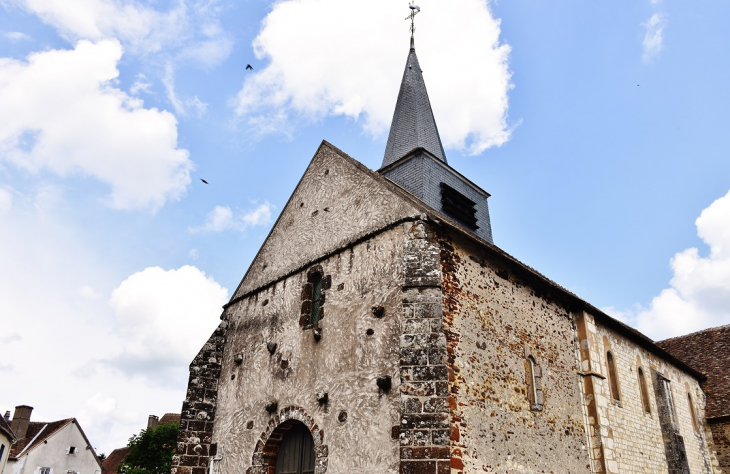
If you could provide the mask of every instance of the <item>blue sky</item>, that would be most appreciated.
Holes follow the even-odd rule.
[[[77,416],[99,449],[108,452],[144,426],[147,414],[179,411],[187,377],[186,365],[216,324],[222,303],[230,296],[323,138],[373,169],[379,168],[408,45],[407,1],[284,0],[275,3],[225,0],[68,0],[64,1],[0,0],[0,375],[5,381],[0,410],[27,403],[36,407],[35,420]],[[495,244],[572,291],[658,339],[730,322],[730,161],[728,157],[730,46],[726,24],[730,6],[722,1],[550,2],[460,0],[447,3],[423,0],[417,22],[416,47],[450,164],[489,192]]]

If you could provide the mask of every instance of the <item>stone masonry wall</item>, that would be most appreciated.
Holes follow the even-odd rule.
[[[441,241],[441,259],[443,271],[444,319],[447,342],[449,377],[452,461],[452,473],[513,472],[579,473],[591,472],[579,384],[576,368],[575,334],[568,310],[539,291],[470,242],[445,234]],[[529,401],[526,362],[529,355],[535,360],[537,381],[542,391],[534,408]]]
[[[264,474],[267,459],[275,455],[276,444],[284,433],[282,424],[293,422],[292,413],[309,428],[313,435],[317,457],[317,473],[349,474],[398,473],[400,461],[398,437],[401,407],[399,358],[402,311],[405,242],[411,227],[410,223],[400,225],[323,259],[261,291],[238,301],[225,311],[229,318],[228,339],[223,357],[213,440],[219,446],[216,473]],[[316,341],[314,329],[300,326],[303,288],[307,282],[307,271],[314,266],[321,266],[323,274],[332,280],[325,292],[323,319],[318,323],[322,338]],[[377,378],[389,376],[393,387],[385,391],[377,386]],[[321,399],[326,392],[327,402]]]
[[[717,453],[718,469],[725,473],[730,473],[730,419],[722,422],[713,422],[708,426],[710,427],[714,442],[714,446],[713,446]]]
[[[586,402],[589,406],[592,441],[592,453],[596,472],[669,473],[657,400],[656,380],[653,374],[656,370],[670,381],[678,423],[678,428],[685,446],[690,472],[695,473],[713,473],[713,460],[708,449],[704,421],[704,395],[695,379],[618,333],[597,323],[591,314],[581,313],[576,316],[580,333],[581,361],[586,391]],[[606,354],[610,350],[614,358],[618,381],[619,401],[615,401],[610,392]],[[642,403],[637,368],[642,367],[647,388],[651,413],[646,413]],[[700,430],[694,430],[687,393],[692,395]]]
[[[439,257],[439,246],[425,223],[415,222],[409,232],[404,259],[404,281],[402,299],[403,322],[400,343],[401,411],[400,424],[400,474],[446,474],[451,472],[451,455],[449,445],[448,373],[446,362],[446,343],[442,322],[441,272]]]
[[[219,380],[221,369],[221,363],[225,347],[228,322],[223,320],[194,359],[190,365],[190,374],[186,397],[183,403],[176,451],[172,461],[172,474],[207,474],[210,450],[217,407]]]

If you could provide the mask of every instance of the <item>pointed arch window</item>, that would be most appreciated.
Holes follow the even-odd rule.
[[[529,355],[525,362],[527,388],[528,388],[527,393],[531,411],[542,411],[543,407],[543,398],[541,386],[541,368],[536,362],[533,356]]]
[[[611,398],[614,402],[620,402],[620,394],[619,389],[617,372],[614,357],[611,351],[607,351],[606,358],[608,369],[609,386]]]
[[[645,413],[649,414],[651,411],[648,392],[646,384],[646,378],[643,369],[640,365],[637,369],[637,373],[642,404]]]
[[[690,393],[687,393],[688,399],[689,410],[691,415],[692,422],[695,432],[699,433],[700,429],[699,428],[698,420],[696,414],[694,404]]]

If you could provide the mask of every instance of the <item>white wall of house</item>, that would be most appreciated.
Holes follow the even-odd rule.
[[[10,449],[11,442],[1,430],[0,433],[0,451],[3,451],[0,455],[0,473],[3,472],[4,468],[6,464]]]
[[[88,445],[77,424],[69,423],[46,440],[47,442],[36,446],[20,457],[17,462],[9,463],[2,474],[41,474],[44,467],[50,468],[50,474],[65,474],[71,471],[80,474],[100,474],[101,466],[97,460],[92,449]],[[76,447],[75,454],[67,454],[71,446]]]

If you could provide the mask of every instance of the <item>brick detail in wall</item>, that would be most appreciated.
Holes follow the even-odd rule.
[[[207,474],[210,457],[210,450],[217,406],[218,387],[221,370],[221,364],[225,345],[228,322],[224,320],[219,325],[190,365],[190,375],[186,397],[183,403],[176,451],[173,457],[171,474]]]
[[[406,246],[404,267],[405,277],[402,302],[403,322],[400,344],[401,406],[400,443],[400,474],[443,474],[451,472],[451,460],[449,426],[448,372],[446,364],[446,339],[442,329],[442,306],[440,252],[438,244],[428,238],[428,228],[424,222],[416,222],[411,228]]]
[[[277,452],[287,432],[297,423],[303,423],[312,435],[314,444],[315,458],[315,474],[326,474],[328,463],[328,447],[324,442],[324,433],[310,416],[301,407],[293,406],[284,409],[270,419],[267,429],[261,435],[252,458],[252,466],[246,470],[246,474],[273,474],[275,470]]]

